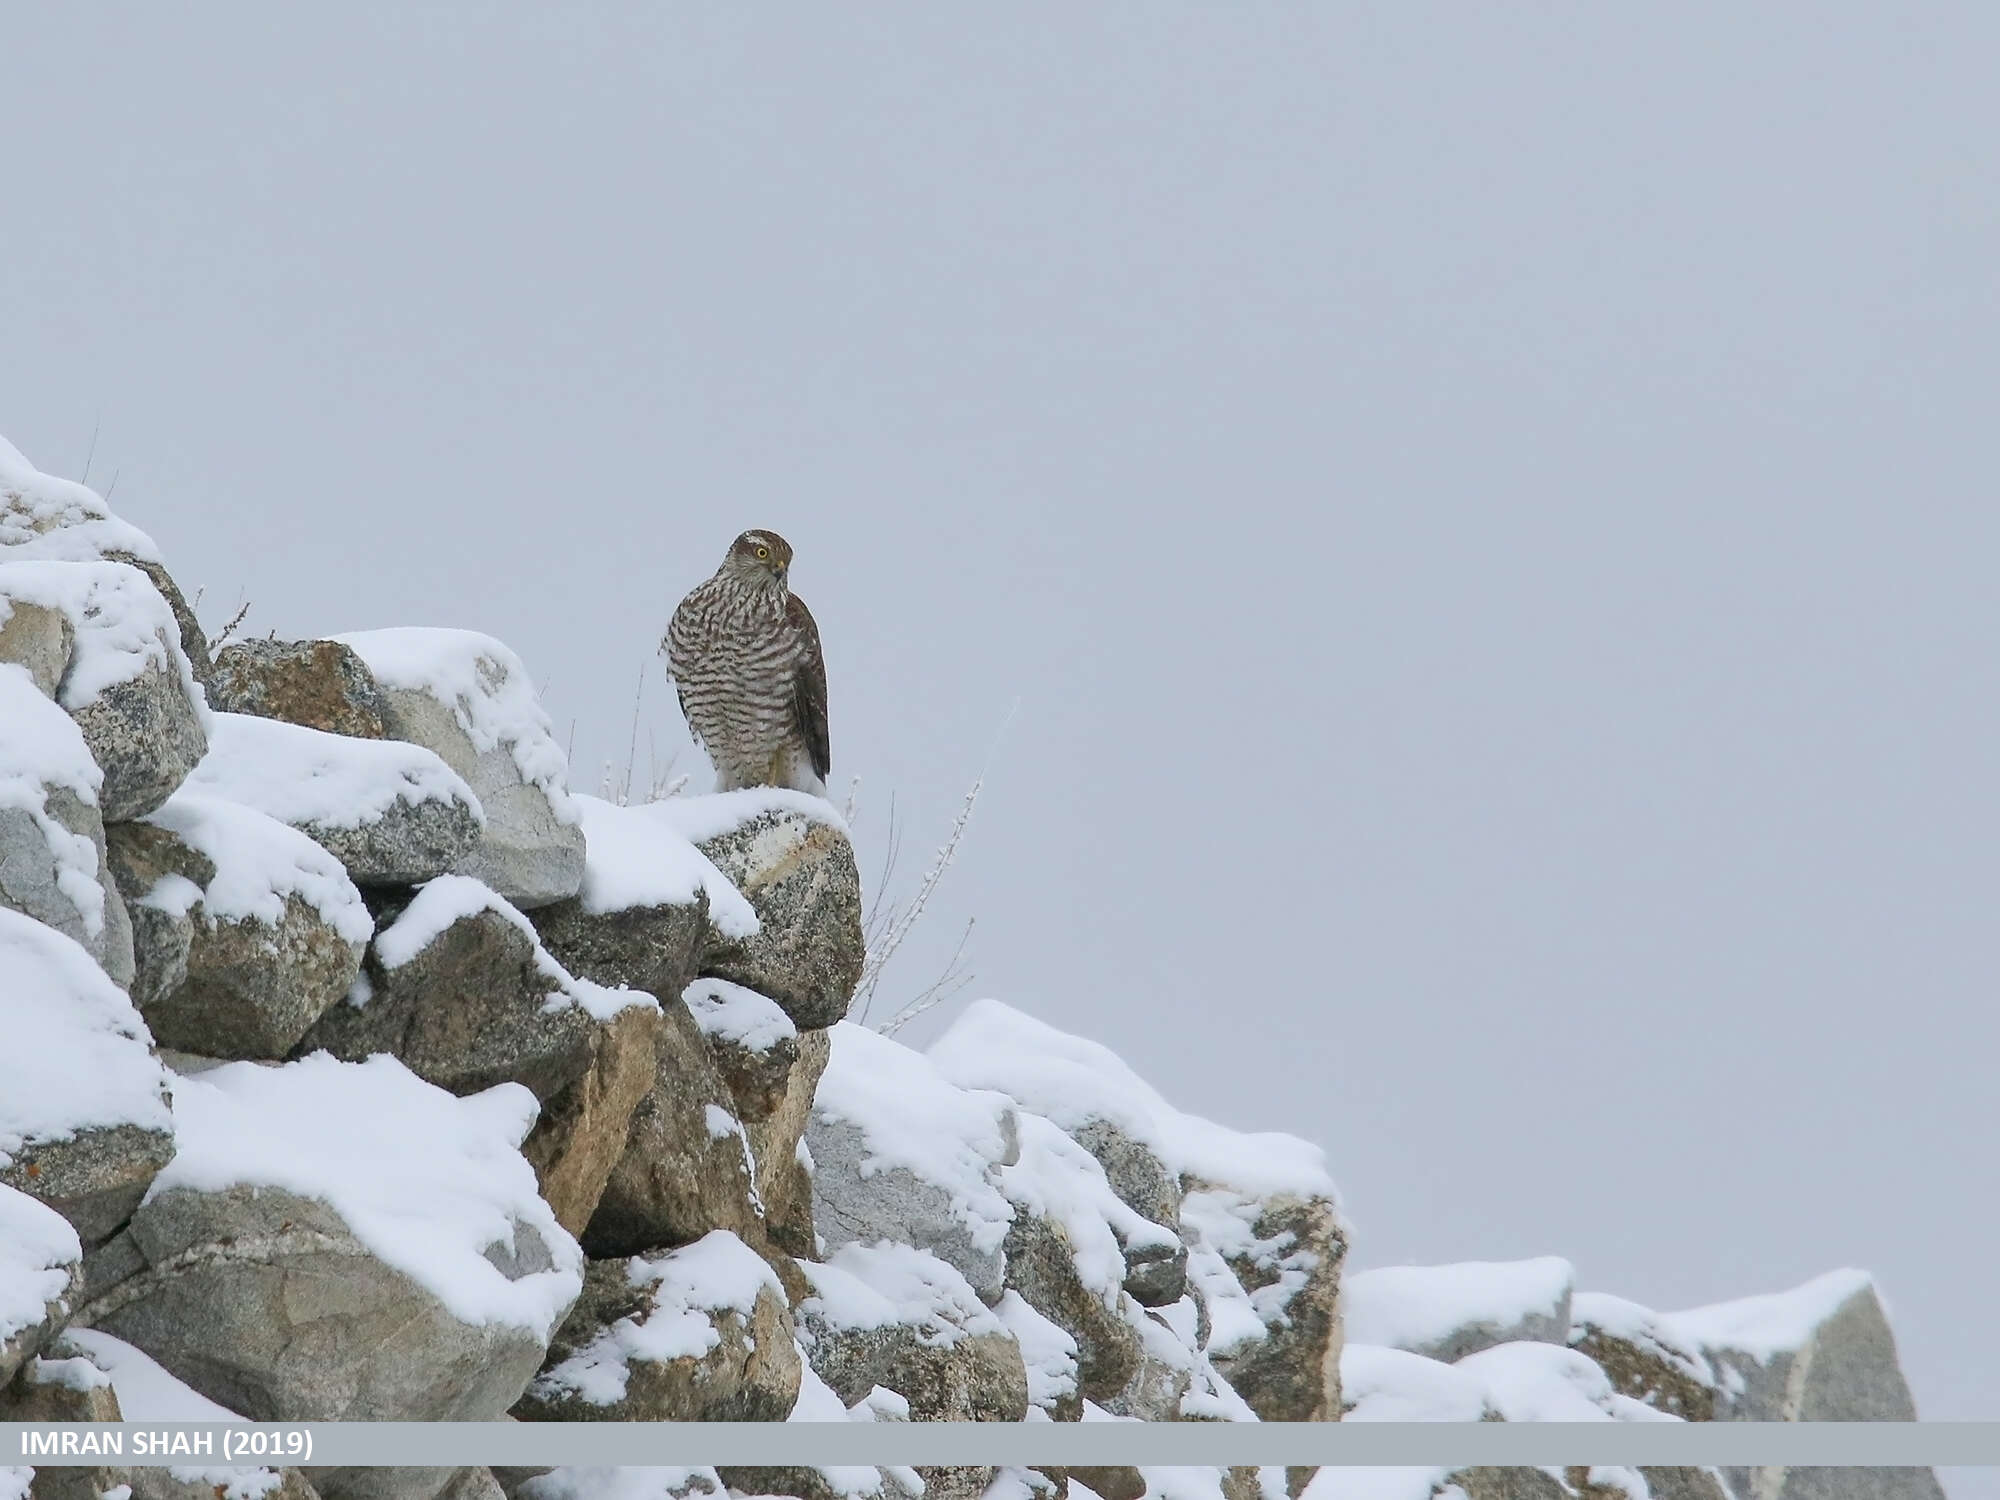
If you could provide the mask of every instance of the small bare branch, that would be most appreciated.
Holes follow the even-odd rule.
[[[220,651],[243,623],[251,608],[251,602],[246,598],[234,615],[210,643],[211,652]]]
[[[911,1021],[942,1004],[969,986],[975,976],[962,969],[963,956],[976,919],[969,919],[949,962],[936,980],[878,1028],[882,1035],[893,1035]]]

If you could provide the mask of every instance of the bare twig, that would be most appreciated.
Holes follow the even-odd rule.
[[[220,650],[226,644],[244,621],[251,609],[251,602],[246,598],[234,615],[218,634],[209,642],[212,653]]]
[[[915,926],[955,858],[983,786],[983,779],[974,782],[968,791],[948,835],[908,904],[899,909],[891,907],[877,937],[869,941],[856,997],[860,1000],[864,1019],[880,981],[882,972]]]
[[[94,420],[93,427],[80,482],[87,487],[92,463],[101,425],[101,414]]]
[[[936,980],[880,1026],[881,1035],[893,1035],[911,1021],[942,1004],[969,986],[975,975],[962,969],[963,955],[976,919],[969,918],[951,958]]]

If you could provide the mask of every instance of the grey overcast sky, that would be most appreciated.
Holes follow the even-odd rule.
[[[504,638],[531,664],[587,790],[637,742],[685,746],[653,647],[673,604],[748,524],[784,530],[829,651],[836,781],[861,775],[863,861],[880,856],[890,794],[905,821],[905,891],[983,766],[987,785],[964,849],[889,988],[921,989],[970,917],[976,989],[1113,1044],[1174,1098],[1225,1120],[1320,1140],[1344,1186],[1360,1264],[1567,1254],[1587,1284],[1665,1308],[1775,1289],[1849,1263],[1879,1273],[1926,1417],[2000,1419],[1994,1075],[2000,736],[1994,625],[2000,290],[2000,9],[1988,4],[1423,5],[10,7],[0,154],[0,429],[46,470],[82,473],[158,538],[212,630],[247,598],[249,631],[287,636],[400,623],[469,625]]]

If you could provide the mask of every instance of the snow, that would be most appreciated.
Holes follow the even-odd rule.
[[[102,777],[77,725],[63,710],[39,692],[26,669],[16,664],[0,663],[0,810],[17,809],[35,823],[53,860],[56,886],[77,910],[85,932],[93,938],[104,929],[105,902],[96,847],[90,838],[66,828],[46,807],[50,790],[67,790],[87,806],[95,806]]]
[[[814,1372],[801,1348],[802,1378],[800,1392],[787,1422],[876,1421],[880,1415],[864,1401],[852,1412],[844,1406],[839,1396]],[[834,1494],[848,1500],[884,1493],[883,1472],[869,1466],[818,1466],[817,1470]],[[922,1486],[911,1469],[892,1468],[889,1472],[903,1482],[912,1493],[921,1493]]]
[[[659,810],[662,822],[692,844],[704,843],[725,836],[768,813],[790,814],[848,833],[846,823],[829,801],[811,794],[783,788],[755,787],[719,793],[667,798],[646,806]]]
[[[503,747],[509,752],[523,781],[542,790],[560,823],[575,824],[579,813],[566,787],[567,759],[554,737],[552,724],[538,699],[526,668],[512,650],[494,638],[468,630],[404,627],[351,633],[333,637],[355,651],[384,688],[426,693],[449,709],[480,755]]]
[[[1096,1120],[1106,1121],[1152,1149],[1170,1170],[1260,1196],[1289,1194],[1338,1200],[1321,1149],[1288,1134],[1239,1132],[1175,1109],[1108,1047],[1064,1032],[995,1000],[976,1000],[928,1051],[944,1077],[966,1088],[998,1090],[1071,1133]]]
[[[1285,1322],[1291,1299],[1306,1286],[1319,1261],[1315,1252],[1295,1247],[1295,1235],[1289,1230],[1259,1238],[1254,1227],[1264,1208],[1258,1199],[1233,1188],[1205,1188],[1189,1191],[1182,1201],[1181,1220],[1183,1231],[1194,1239],[1189,1262],[1190,1280],[1210,1297],[1214,1320],[1209,1348],[1216,1353],[1233,1352],[1244,1343],[1262,1338],[1267,1327]],[[1245,1292],[1228,1262],[1242,1261],[1256,1268],[1263,1283],[1253,1291]]]
[[[908,1422],[911,1418],[909,1400],[900,1394],[880,1385],[873,1385],[867,1394],[849,1408],[850,1419],[862,1422]]]
[[[802,1306],[835,1328],[866,1331],[904,1325],[917,1327],[924,1342],[935,1347],[951,1347],[967,1336],[1003,1332],[1001,1322],[981,1301],[960,1272],[925,1251],[884,1240],[871,1245],[850,1242],[821,1263],[799,1262],[814,1292]]]
[[[124,1420],[131,1422],[242,1422],[244,1418],[193,1390],[139,1349],[97,1329],[69,1328],[63,1337],[109,1376]]]
[[[1069,1333],[1045,1317],[1015,1291],[1007,1290],[994,1309],[995,1316],[1020,1347],[1027,1373],[1030,1405],[1047,1410],[1078,1390],[1078,1345]]]
[[[35,1472],[32,1468],[17,1466],[0,1466],[0,1500],[30,1500],[32,1480]]]
[[[815,1093],[814,1112],[821,1121],[850,1123],[861,1131],[868,1153],[862,1168],[864,1175],[898,1166],[949,1193],[952,1213],[969,1231],[973,1244],[984,1253],[1000,1247],[1013,1216],[1012,1208],[991,1179],[995,1165],[1009,1153],[1001,1119],[1010,1106],[1000,1095],[955,1087],[925,1055],[853,1023],[840,1022],[829,1030],[830,1059]]]
[[[703,1035],[761,1055],[780,1042],[797,1037],[796,1026],[777,1003],[753,990],[725,980],[706,978],[694,981],[683,991],[682,998]]]
[[[161,560],[157,544],[145,532],[115,516],[99,495],[82,484],[39,472],[18,450],[0,436],[0,545],[10,557],[79,561],[94,560],[109,552],[123,552],[153,563]]]
[[[1481,1324],[1502,1331],[1519,1327],[1527,1318],[1555,1319],[1565,1314],[1574,1281],[1574,1267],[1559,1256],[1508,1262],[1468,1262],[1444,1265],[1387,1267],[1353,1273],[1343,1280],[1342,1299],[1347,1336],[1360,1343],[1401,1348],[1419,1348],[1440,1344],[1455,1331]]]
[[[238,1184],[282,1189],[329,1204],[372,1254],[414,1279],[464,1323],[525,1327],[546,1341],[581,1289],[582,1252],[538,1193],[534,1172],[517,1149],[538,1115],[533,1094],[512,1082],[460,1099],[419,1079],[390,1055],[348,1064],[319,1053],[279,1067],[237,1062],[173,1083],[177,1154],[148,1189],[148,1200],[177,1187],[217,1193]],[[510,1280],[484,1253],[492,1245],[513,1246],[523,1229],[541,1234],[553,1267]]]
[[[1671,1325],[1669,1318],[1633,1302],[1603,1293],[1577,1293],[1572,1300],[1570,1340],[1574,1342],[1595,1329],[1635,1346],[1702,1385],[1714,1386],[1717,1379],[1699,1344]]]
[[[1527,1341],[1501,1344],[1458,1360],[1453,1369],[1481,1383],[1488,1404],[1508,1422],[1601,1422],[1615,1419],[1612,1409],[1615,1394],[1603,1370],[1581,1353],[1563,1346]]]
[[[1340,1355],[1341,1393],[1346,1409],[1343,1421],[1441,1421],[1476,1422],[1484,1419],[1487,1409],[1484,1386],[1476,1376],[1444,1363],[1398,1349],[1348,1342]]]
[[[1450,1470],[1444,1467],[1411,1467],[1325,1466],[1319,1468],[1302,1493],[1300,1500],[1430,1500],[1433,1491],[1444,1485]],[[1445,1489],[1439,1500],[1465,1500],[1464,1492],[1453,1486]]]
[[[1693,1344],[1705,1350],[1732,1350],[1763,1362],[1808,1346],[1819,1330],[1849,1300],[1873,1289],[1872,1276],[1859,1269],[1842,1269],[1826,1273],[1788,1291],[1751,1297],[1660,1316],[1660,1325],[1679,1342]]]
[[[38,1357],[29,1362],[23,1377],[29,1385],[48,1386],[78,1392],[109,1388],[112,1384],[110,1376],[86,1356],[63,1358]]]
[[[188,779],[191,787],[256,809],[295,828],[313,825],[329,829],[355,829],[380,821],[400,804],[413,807],[429,801],[466,806],[483,827],[485,815],[470,787],[433,752],[412,743],[337,735],[273,719],[233,713],[215,714],[207,753]]]
[[[609,1406],[625,1398],[632,1361],[661,1363],[682,1358],[701,1358],[722,1342],[714,1326],[717,1314],[735,1314],[747,1322],[760,1291],[768,1288],[783,1297],[782,1287],[771,1268],[730,1231],[716,1230],[690,1246],[651,1257],[633,1257],[626,1265],[629,1286],[653,1291],[651,1311],[618,1319],[569,1357],[536,1377],[531,1390],[546,1401],[572,1393],[592,1405]]]
[[[62,1301],[70,1286],[72,1273],[81,1261],[82,1250],[74,1229],[59,1213],[24,1193],[0,1184],[0,1345],[43,1321],[50,1303]]]
[[[1020,1210],[1056,1221],[1066,1231],[1079,1279],[1109,1307],[1116,1307],[1126,1271],[1123,1245],[1173,1247],[1178,1239],[1170,1230],[1146,1220],[1116,1196],[1099,1162],[1053,1123],[1040,1115],[1018,1112],[1018,1162],[999,1170],[1001,1191]]]
[[[209,718],[205,699],[180,642],[179,625],[165,599],[144,572],[126,563],[98,561],[9,561],[0,564],[0,624],[11,611],[6,601],[30,603],[58,610],[68,618],[75,632],[75,646],[57,696],[63,707],[73,712],[90,705],[106,690],[159,667],[175,674],[205,727]]]
[[[476,878],[444,874],[421,885],[409,905],[373,939],[374,957],[390,973],[408,964],[456,922],[490,910],[523,934],[534,947],[533,964],[552,984],[548,1005],[576,1004],[597,1020],[608,1020],[627,1007],[659,1008],[652,995],[624,987],[611,988],[570,974],[542,946],[532,923],[511,903]],[[359,977],[345,1000],[357,1009],[365,1007],[373,996],[372,986]]]
[[[70,1140],[79,1129],[127,1124],[164,1131],[172,1127],[164,1092],[167,1074],[150,1050],[150,1035],[131,1001],[75,941],[11,909],[0,908],[0,1036],[7,1040],[0,1048],[0,1166],[10,1165],[25,1143]]]
[[[711,920],[724,936],[744,941],[758,932],[758,919],[746,899],[670,820],[666,813],[677,799],[623,807],[583,794],[573,794],[586,842],[585,873],[578,899],[587,913],[603,914],[647,906],[692,905],[706,892]]]
[[[721,1496],[725,1490],[715,1470],[709,1467],[623,1466],[559,1468],[527,1480],[518,1493],[526,1500],[678,1500],[682,1497],[706,1495]]]
[[[147,906],[184,913],[198,896],[204,918],[210,925],[223,921],[256,921],[273,927],[282,920],[286,897],[298,897],[349,942],[367,942],[374,923],[340,861],[304,834],[257,810],[183,787],[143,820],[170,831],[213,863],[216,873],[203,892],[178,876],[156,884],[140,901]]]

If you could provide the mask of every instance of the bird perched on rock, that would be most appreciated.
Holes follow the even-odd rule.
[[[718,791],[761,785],[787,787],[823,796],[830,767],[826,677],[818,628],[805,603],[787,587],[793,548],[780,536],[768,530],[749,530],[735,540],[716,572],[680,601],[662,644],[690,731],[716,767]]]

